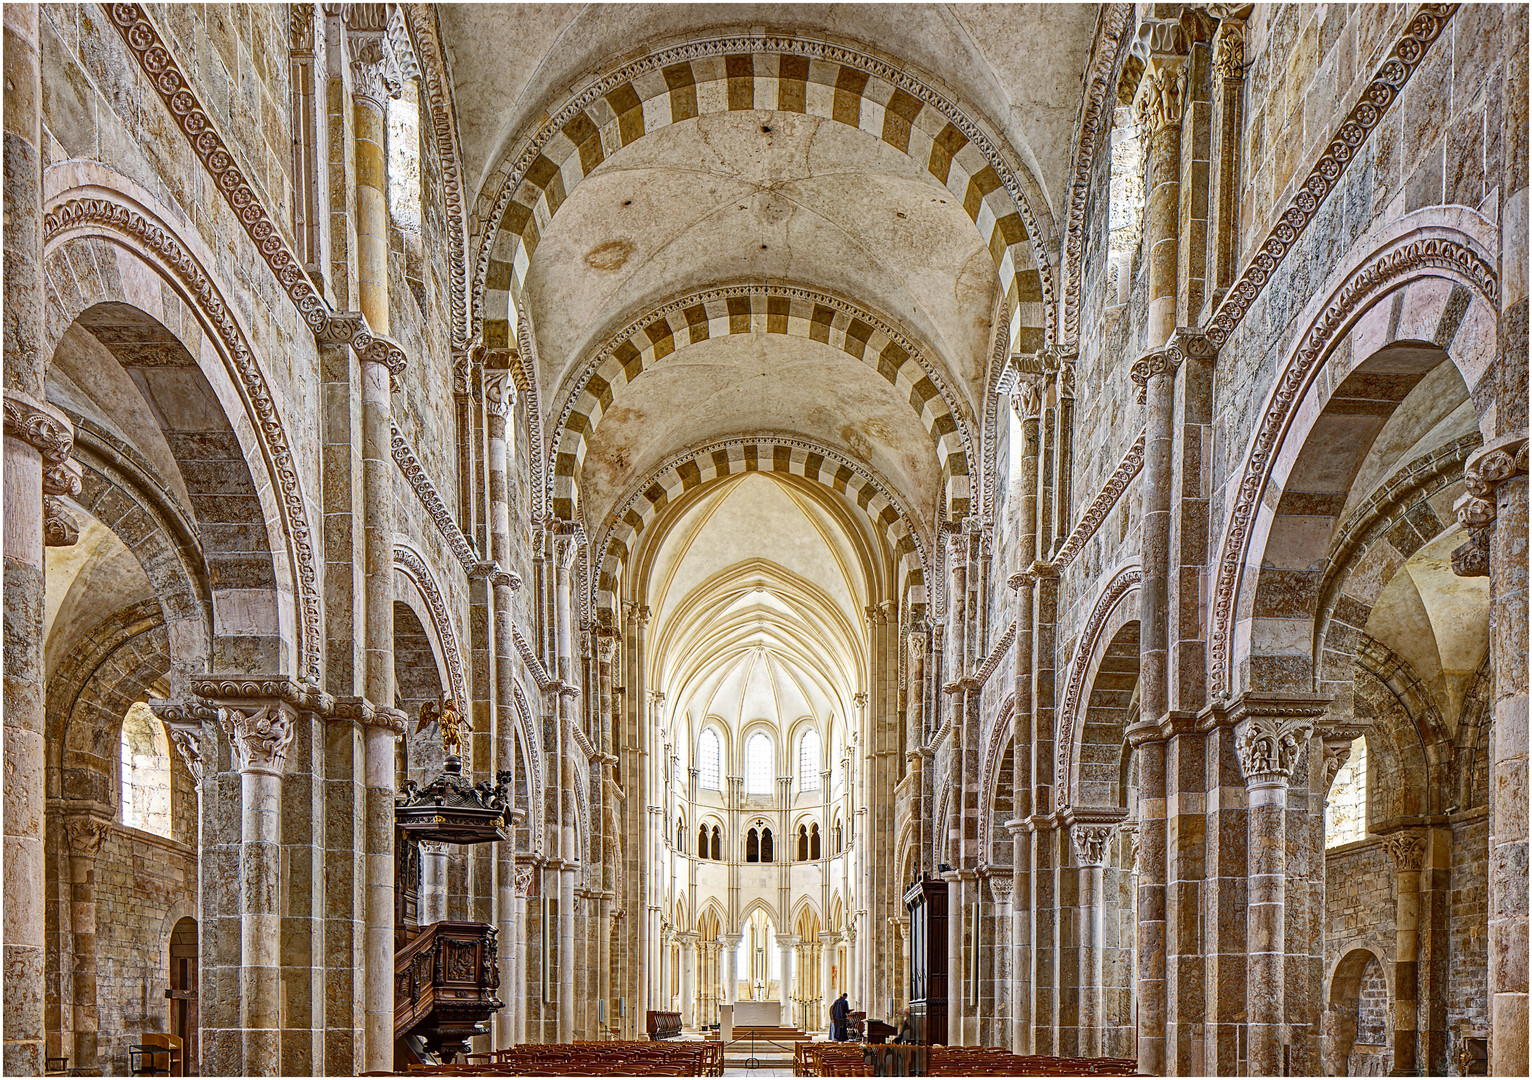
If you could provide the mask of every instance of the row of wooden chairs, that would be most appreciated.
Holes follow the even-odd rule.
[[[872,1046],[825,1043],[799,1043],[794,1050],[794,1075],[848,1077],[891,1075],[972,1076],[1136,1076],[1137,1060],[1112,1058],[1075,1058],[1015,1055],[1001,1048],[961,1047]]]
[[[698,1041],[669,1041],[659,1043],[647,1041],[578,1042],[566,1044],[530,1044],[491,1052],[466,1054],[461,1062],[450,1065],[412,1066],[406,1075],[472,1076],[491,1075],[528,1076],[723,1076],[723,1047]]]

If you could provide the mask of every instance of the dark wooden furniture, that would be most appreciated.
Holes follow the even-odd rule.
[[[884,1044],[892,1037],[897,1035],[897,1030],[894,1026],[872,1018],[866,1025],[865,1041],[871,1044],[879,1045]]]
[[[908,996],[911,1019],[918,1043],[926,1045],[945,1045],[948,1041],[948,974],[947,885],[944,881],[923,877],[906,890],[904,900],[910,919],[909,974]]]
[[[510,810],[506,799],[511,773],[499,772],[496,784],[468,782],[457,756],[447,756],[444,770],[423,787],[407,781],[395,803],[396,847],[396,893],[394,1027],[397,1060],[405,1060],[406,1036],[419,1036],[426,1050],[449,1064],[468,1050],[468,1039],[486,1033],[488,1019],[505,1004],[496,995],[499,985],[497,928],[483,923],[440,922],[420,927],[421,841],[460,844],[490,843],[509,840]]]
[[[656,1041],[678,1037],[683,1032],[680,1012],[648,1010],[646,1018],[646,1031],[651,1041]]]

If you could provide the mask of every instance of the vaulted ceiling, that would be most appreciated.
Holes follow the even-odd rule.
[[[478,269],[475,301],[490,339],[494,327],[530,352],[558,513],[576,517],[597,536],[678,452],[703,442],[768,432],[864,465],[914,518],[911,531],[929,535],[940,517],[967,509],[980,464],[974,458],[994,356],[1041,345],[1071,184],[1074,127],[1098,12],[1094,5],[522,5],[444,5],[439,9],[470,202],[470,260]],[[747,533],[726,562],[770,554],[750,547]]]

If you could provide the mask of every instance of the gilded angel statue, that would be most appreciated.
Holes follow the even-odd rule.
[[[447,756],[460,756],[462,747],[462,731],[471,731],[471,726],[458,710],[457,704],[448,691],[444,691],[438,702],[427,702],[421,707],[416,730],[417,735],[421,733],[433,722],[438,725],[444,752]]]

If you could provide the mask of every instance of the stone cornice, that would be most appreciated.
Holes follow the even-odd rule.
[[[1250,531],[1282,438],[1323,360],[1350,327],[1354,316],[1400,281],[1428,269],[1442,271],[1475,289],[1492,304],[1498,304],[1498,279],[1493,267],[1466,245],[1449,238],[1432,236],[1394,241],[1351,272],[1307,330],[1284,366],[1244,457],[1242,471],[1229,508],[1214,574],[1208,643],[1210,692],[1226,696],[1229,691],[1233,607],[1243,569]]]
[[[336,339],[345,327],[353,328],[348,341],[360,357],[386,363],[395,382],[404,368],[404,353],[395,342],[367,330],[357,314],[333,312],[308,277],[302,263],[238,165],[235,151],[227,144],[141,5],[125,3],[107,5],[111,20],[195,154],[274,276],[314,335]]]
[[[1220,349],[1248,313],[1251,306],[1318,211],[1319,207],[1338,185],[1342,173],[1399,94],[1456,9],[1458,4],[1426,4],[1419,10],[1359,98],[1321,156],[1245,268],[1206,327],[1206,337]]]

